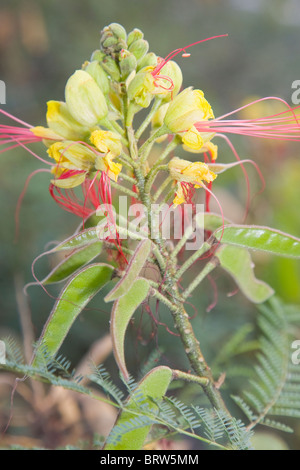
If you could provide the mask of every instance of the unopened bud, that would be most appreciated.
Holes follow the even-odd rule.
[[[162,80],[163,84],[162,82],[163,88],[162,92],[157,95],[162,98],[166,102],[171,101],[178,93],[182,85],[183,78],[181,70],[177,63],[173,61],[168,61],[162,68],[158,75],[156,76],[158,80],[160,75],[168,78]]]
[[[95,60],[99,61],[97,62],[102,62],[103,58],[104,59],[105,55],[106,54],[98,49],[96,50],[92,53],[91,60],[91,62]]]
[[[137,72],[144,68],[150,66],[151,66],[155,67],[157,64],[157,56],[152,52],[151,52],[147,54],[138,62]]]
[[[97,60],[95,60],[91,62],[84,66],[84,70],[92,76],[102,91],[104,95],[108,94],[110,87],[108,78],[107,74],[100,65]]]
[[[134,54],[126,50],[122,50],[120,54],[119,60],[119,64],[121,72],[122,79],[124,79],[124,80],[129,76],[132,71],[136,69],[137,65],[137,60]]]
[[[142,31],[137,28],[136,28],[128,34],[127,43],[129,47],[133,42],[134,42],[140,39],[143,39],[144,35]]]
[[[134,102],[138,105],[145,108],[149,106],[155,92],[154,80],[150,71],[143,71],[138,72],[131,82],[129,83],[128,90],[128,96],[130,100]]]
[[[66,103],[69,110],[74,119],[84,126],[92,127],[98,124],[101,120],[107,116],[108,110],[106,101],[103,93],[91,75],[82,70],[77,70],[69,79],[66,85],[65,91]]]
[[[147,53],[149,48],[149,44],[146,40],[142,39],[139,39],[131,44],[131,46],[129,46],[129,51],[132,52],[135,56],[137,60],[139,60],[143,58]]]
[[[115,52],[119,52],[121,49],[126,48],[126,41],[127,35],[125,29],[120,24],[116,23],[112,23],[104,28],[101,33],[100,44],[101,47],[106,53],[111,54]]]
[[[103,68],[107,73],[113,80],[118,81],[120,80],[120,71],[118,66],[113,58],[109,56],[105,56],[105,57],[102,62],[101,65]]]

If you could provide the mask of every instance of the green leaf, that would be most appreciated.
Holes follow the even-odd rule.
[[[84,268],[71,279],[64,288],[55,304],[41,335],[34,359],[33,365],[37,365],[43,358],[43,352],[45,345],[50,355],[55,355],[75,320],[82,310],[87,304],[111,278],[113,269],[110,265],[98,263],[90,265]]]
[[[215,255],[219,260],[222,267],[224,269],[233,277],[243,293],[247,296],[248,299],[255,303],[262,303],[272,296],[274,292],[270,286],[264,282],[256,279],[253,270],[253,263],[250,254],[246,249],[234,246],[223,245],[216,251]]]
[[[126,330],[129,322],[136,309],[145,299],[148,294],[150,286],[147,280],[143,279],[137,279],[126,293],[114,303],[111,319],[111,333],[113,344],[113,349],[115,358],[121,372],[126,380],[130,378],[126,367],[124,353],[124,342]]]
[[[300,239],[293,236],[268,227],[256,226],[234,225],[229,225],[224,227],[224,233],[222,228],[219,228],[214,234],[215,237],[223,243],[244,247],[249,249],[265,251],[277,255],[288,257],[300,258]]]
[[[157,410],[157,406],[152,401],[161,399],[165,394],[172,379],[172,371],[168,367],[160,366],[149,372],[141,381],[133,392],[126,405],[126,410],[121,413],[111,433],[110,434],[104,447],[105,450],[141,450],[151,428],[151,424],[140,425],[137,429],[133,429],[132,421],[137,416],[129,412],[130,410],[138,412],[141,407],[145,410],[153,411]]]
[[[137,247],[132,257],[124,275],[111,291],[104,298],[105,302],[109,302],[115,300],[120,297],[124,295],[130,288],[135,280],[138,276],[148,257],[150,253],[151,249],[151,240],[145,239],[140,242]]]
[[[83,246],[67,255],[51,272],[42,282],[43,285],[59,282],[66,279],[76,271],[91,261],[101,253],[102,246],[102,242],[98,241],[99,242],[93,242],[86,246]]]
[[[99,241],[99,238],[97,234],[97,229],[95,228],[89,228],[73,235],[55,247],[52,251],[54,252],[63,250],[67,250],[82,247],[95,241]]]

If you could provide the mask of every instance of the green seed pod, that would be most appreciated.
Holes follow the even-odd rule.
[[[127,40],[127,45],[129,46],[134,42],[140,39],[143,39],[144,35],[142,31],[137,28],[134,29],[134,30],[129,33]]]
[[[104,94],[104,95],[108,94],[110,87],[110,86],[107,74],[98,62],[98,61],[94,60],[83,67],[84,70],[92,76]]]
[[[157,64],[157,56],[152,52],[151,52],[147,54],[138,62],[138,65],[137,70],[139,71],[144,68],[150,66],[154,66],[154,68]]]
[[[149,49],[149,44],[146,40],[142,39],[140,39],[134,42],[133,42],[129,48],[129,51],[132,52],[135,56],[137,60],[139,60],[143,58],[147,53]]]

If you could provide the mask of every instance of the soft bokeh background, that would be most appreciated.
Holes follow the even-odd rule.
[[[135,27],[142,29],[153,51],[165,57],[170,51],[209,36],[228,33],[229,38],[216,40],[192,48],[190,59],[177,58],[184,72],[184,85],[203,89],[217,116],[234,109],[253,96],[278,96],[285,99],[291,104],[292,82],[300,78],[299,58],[299,37],[300,5],[298,0],[259,0],[248,2],[236,0],[145,0],[141,2],[134,0],[50,0],[2,0],[0,7],[0,79],[5,81],[7,89],[7,101],[3,109],[34,125],[45,125],[46,100],[63,100],[65,82],[71,73],[90,57],[91,52],[99,46],[99,31],[110,22],[120,22],[129,31]],[[49,241],[60,240],[73,233],[79,222],[75,217],[62,211],[51,199],[48,192],[48,177],[45,173],[35,176],[29,187],[21,208],[19,240],[14,242],[15,223],[14,216],[18,198],[28,175],[40,165],[27,152],[16,150],[1,155],[0,188],[1,239],[0,252],[0,337],[12,335],[22,342],[20,315],[29,309],[32,315],[34,335],[37,339],[54,301],[38,287],[30,288],[27,302],[22,296],[22,285],[32,281],[31,262],[46,246]],[[300,232],[299,210],[300,178],[299,145],[273,144],[236,138],[234,142],[242,158],[252,157],[260,166],[267,181],[267,190],[253,201],[248,221],[272,226],[299,236]],[[194,324],[208,358],[213,356],[225,338],[244,323],[255,318],[256,309],[239,294],[227,298],[227,293],[234,290],[234,284],[219,272],[215,278],[219,293],[218,305],[209,313],[205,313],[213,298],[213,290],[209,284],[198,290],[192,301],[199,312]],[[75,366],[92,344],[108,332],[108,307],[98,298],[74,325],[63,350]],[[158,339],[150,341],[151,325],[149,320],[143,332],[144,341],[135,341],[138,324],[131,327],[128,345],[129,368],[134,374],[158,343],[165,352],[165,361],[172,366],[186,366],[176,339],[163,328],[159,328]],[[256,258],[257,274],[269,282],[287,303],[300,303],[300,277],[299,262],[267,257]],[[245,201],[245,185],[241,170],[236,169],[216,186],[216,193],[222,202],[226,214],[237,221],[241,219]],[[30,412],[25,418],[18,415],[12,434],[35,436],[33,431],[26,431],[26,422],[32,418]],[[62,430],[57,430],[41,442],[35,437],[34,443],[51,446],[65,444],[57,435]],[[37,265],[37,275],[41,278],[49,271],[49,264],[45,259]],[[229,161],[232,157],[226,145],[221,145],[220,160]],[[253,192],[260,186],[255,173],[250,171]],[[9,385],[0,402],[8,411]],[[292,448],[299,448],[297,433],[287,443]],[[114,372],[114,363],[110,354],[106,363]],[[4,419],[9,416],[5,410]]]

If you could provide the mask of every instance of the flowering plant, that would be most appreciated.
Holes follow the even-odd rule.
[[[19,125],[0,127],[1,142],[8,151],[20,145],[45,164],[50,180],[49,193],[58,205],[82,219],[80,227],[75,233],[46,253],[68,253],[44,280],[38,280],[33,269],[35,280],[45,291],[51,283],[66,281],[40,336],[31,363],[21,366],[8,359],[1,367],[87,393],[71,376],[65,383],[50,368],[74,321],[93,297],[104,289],[106,293],[104,299],[112,307],[110,325],[114,356],[122,379],[131,394],[124,402],[99,368],[97,381],[112,397],[111,403],[122,411],[104,445],[104,449],[138,449],[144,446],[152,424],[159,426],[163,437],[174,431],[183,433],[220,448],[251,448],[252,429],[259,423],[281,428],[285,426],[272,419],[279,415],[299,415],[299,400],[289,400],[285,388],[290,372],[290,362],[279,351],[283,344],[288,348],[290,335],[283,310],[269,285],[255,278],[251,256],[252,250],[300,258],[300,239],[268,227],[232,223],[223,216],[222,205],[212,190],[224,173],[239,165],[244,173],[248,191],[245,219],[250,203],[249,179],[244,166],[253,164],[264,186],[264,179],[256,163],[250,160],[241,160],[227,134],[235,134],[278,140],[300,141],[299,115],[285,103],[287,110],[273,115],[239,120],[231,118],[238,112],[249,108],[251,104],[216,118],[203,91],[189,87],[182,89],[182,71],[174,59],[179,54],[188,58],[190,47],[205,40],[174,51],[164,59],[149,51],[149,45],[138,28],[128,34],[121,25],[114,23],[102,29],[99,50],[67,79],[64,102],[51,100],[47,104],[47,126],[32,126],[2,111]],[[222,268],[231,276],[240,290],[252,303],[264,305],[262,331],[277,338],[274,345],[271,337],[263,341],[255,391],[234,399],[246,414],[250,424],[245,425],[232,414],[220,391],[225,379],[225,369],[219,378],[206,362],[188,314],[190,296],[213,271]],[[190,365],[187,372],[161,364],[152,369],[134,386],[126,364],[126,330],[134,314],[141,305],[157,325],[163,325],[159,310],[166,307],[171,312],[174,326]],[[198,384],[207,400],[207,408],[193,407],[188,409],[174,399],[164,398],[172,380]],[[217,144],[218,138],[226,142],[234,158],[232,163],[224,163]],[[35,154],[27,145],[43,141],[49,158]],[[197,262],[201,267],[192,281],[187,282],[186,272]],[[245,337],[240,331],[231,344],[242,343]],[[189,160],[176,156],[183,150],[190,155]],[[196,194],[204,196],[204,204],[195,203]],[[205,426],[206,434],[194,430],[199,425]],[[275,100],[284,101],[270,96],[256,101]],[[137,126],[137,120],[143,111],[147,113]],[[299,371],[293,370],[295,381],[299,382]],[[210,212],[213,199],[218,212]],[[101,262],[94,260],[101,255]],[[151,312],[155,305],[156,315]]]

